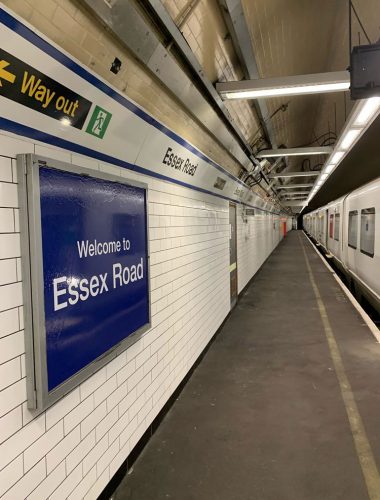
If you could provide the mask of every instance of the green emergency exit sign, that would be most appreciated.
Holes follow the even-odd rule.
[[[99,106],[96,106],[86,129],[86,132],[101,139],[103,138],[107,129],[109,124],[112,117],[112,114],[107,111]]]

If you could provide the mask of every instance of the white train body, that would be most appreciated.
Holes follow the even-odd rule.
[[[316,210],[305,215],[303,220],[304,228],[333,258],[342,271],[346,274],[350,281],[353,280],[362,293],[380,310],[380,177],[378,179]]]

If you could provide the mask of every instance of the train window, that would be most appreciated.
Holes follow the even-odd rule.
[[[357,248],[357,244],[358,222],[358,212],[359,211],[355,210],[349,212],[348,229],[348,246],[355,249]]]
[[[334,234],[334,239],[337,241],[339,241],[339,237],[340,223],[340,214],[338,213],[336,213],[335,216]]]
[[[333,238],[333,234],[334,220],[334,215],[332,214],[330,214],[330,218],[329,231],[329,237],[332,238]]]
[[[374,207],[361,210],[361,222],[360,245],[360,251],[365,254],[371,257],[375,256],[374,255],[375,239],[375,209]]]

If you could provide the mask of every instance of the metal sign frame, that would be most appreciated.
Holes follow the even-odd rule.
[[[20,225],[25,329],[26,367],[28,409],[44,410],[62,397],[125,350],[136,341],[138,337],[151,328],[150,254],[149,243],[148,204],[148,185],[125,178],[32,154],[17,155],[18,184],[20,212]],[[147,250],[147,273],[149,318],[148,323],[144,325],[80,370],[50,392],[48,387],[44,292],[42,237],[40,195],[39,170],[42,166],[50,168],[103,180],[145,189]]]

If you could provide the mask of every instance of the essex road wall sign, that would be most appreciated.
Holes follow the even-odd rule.
[[[118,348],[123,348],[123,341],[133,333],[145,331],[150,326],[150,310],[147,217],[147,187],[94,171],[28,155],[19,158],[20,191],[24,265],[25,276],[32,276],[30,288],[26,285],[26,302],[32,317],[25,325],[33,325],[32,331],[25,332],[33,350],[26,348],[30,378],[35,374],[35,388],[38,401],[33,401],[33,389],[28,390],[29,406],[46,407],[115,356]]]

